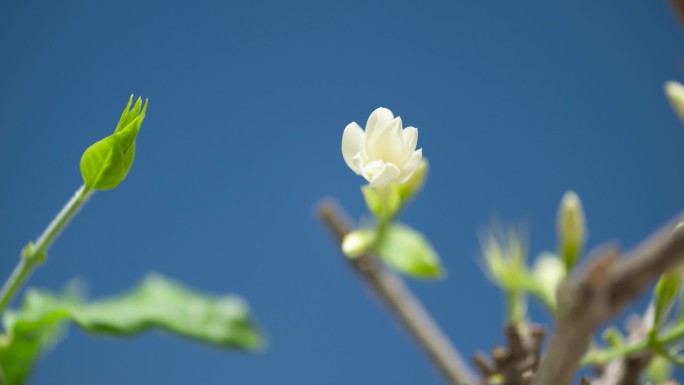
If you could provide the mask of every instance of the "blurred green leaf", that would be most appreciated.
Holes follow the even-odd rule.
[[[72,297],[57,296],[48,292],[34,289],[28,291],[24,305],[20,310],[6,312],[3,321],[8,340],[6,344],[0,344],[0,365],[5,373],[7,385],[19,385],[28,373],[36,357],[49,340],[54,340],[55,330],[65,320],[70,320],[86,332],[117,337],[133,335],[153,328],[216,346],[248,350],[258,349],[263,341],[250,316],[248,306],[241,298],[234,296],[225,296],[214,298],[192,291],[170,280],[157,275],[150,275],[132,291],[118,297],[90,302],[75,301]]]
[[[378,255],[387,265],[396,270],[407,275],[420,278],[440,278],[443,274],[443,270],[440,264],[439,256],[429,243],[420,233],[406,225],[400,224],[393,224],[387,228],[386,232],[380,243],[376,246],[377,250],[375,250]]]
[[[655,355],[651,360],[648,365],[644,373],[644,375],[649,382],[655,384],[663,384],[672,379],[672,375],[674,370],[674,366],[670,360],[660,355]]]
[[[527,265],[527,258],[526,237],[521,229],[511,227],[505,230],[494,222],[487,230],[480,232],[480,244],[485,263],[485,271],[488,277],[496,284],[506,291],[517,291],[526,289],[529,285],[530,276]]]
[[[93,190],[107,190],[115,188],[124,180],[131,168],[135,154],[135,139],[146,115],[147,101],[142,105],[142,99],[138,98],[133,108],[129,110],[132,100],[132,95],[113,134],[91,145],[83,154],[80,164],[82,177],[87,188]]]
[[[25,331],[14,331],[7,328],[8,324],[13,323],[18,313],[39,313],[43,308],[51,306],[54,301],[59,301],[65,304],[70,303],[76,304],[80,302],[81,292],[79,282],[73,280],[62,294],[58,295],[47,293],[32,289],[28,290],[21,308],[13,312],[6,312],[4,318],[5,331],[7,334],[0,335],[0,382],[4,385],[18,385],[24,383],[33,368],[35,362],[40,355],[54,346],[65,333],[67,320],[57,313],[49,314],[37,323],[35,328]]]

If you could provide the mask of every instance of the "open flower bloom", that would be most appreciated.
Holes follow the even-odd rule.
[[[413,174],[421,163],[422,157],[422,149],[416,150],[418,133],[415,127],[402,128],[402,122],[400,117],[394,117],[391,111],[385,108],[377,108],[370,116],[366,124],[365,131],[354,121],[345,128],[342,139],[342,151],[345,162],[356,174],[364,177],[374,187],[380,187],[395,183],[401,184],[407,181]]]

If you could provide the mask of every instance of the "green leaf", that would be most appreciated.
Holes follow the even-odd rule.
[[[10,343],[5,346],[0,345],[0,365],[5,373],[8,385],[17,385],[25,378],[50,331],[66,320],[71,321],[86,332],[117,337],[134,335],[153,328],[163,330],[176,335],[216,346],[248,350],[256,350],[262,346],[263,339],[254,325],[247,305],[240,297],[226,296],[214,298],[193,291],[158,275],[150,275],[132,291],[118,297],[90,302],[80,302],[68,297],[58,296],[45,291],[31,289],[27,294],[24,306],[19,310],[6,312],[3,322]],[[17,362],[21,363],[21,369],[17,369]]]
[[[44,318],[35,329],[25,332],[12,330],[5,328],[6,334],[0,335],[0,383],[7,385],[19,385],[26,381],[38,357],[47,350],[51,349],[66,332],[66,320],[53,314]],[[54,296],[50,294],[46,295],[34,290],[29,290],[26,295],[21,309],[16,312],[7,312],[4,317],[6,326],[15,322],[13,318],[19,313],[33,313],[46,306]],[[59,296],[59,300],[65,303],[78,303],[80,296],[80,292],[78,282],[73,282],[68,285],[66,290]]]
[[[439,256],[426,239],[418,232],[407,225],[399,224],[395,224],[388,227],[381,241],[376,247],[376,253],[387,265],[396,270],[407,275],[420,278],[440,278],[443,274],[443,270],[440,264]]]
[[[91,145],[84,153],[80,161],[81,173],[85,184],[88,189],[107,190],[115,188],[124,180],[131,168],[135,154],[135,139],[145,118],[147,106],[147,100],[142,106],[142,99],[138,98],[133,108],[129,110],[132,99],[132,95],[113,134]]]
[[[650,383],[657,384],[663,384],[672,378],[672,376],[674,369],[672,362],[665,357],[659,355],[655,355],[651,360],[648,365],[644,373],[646,378]]]

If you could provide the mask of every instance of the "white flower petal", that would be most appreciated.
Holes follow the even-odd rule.
[[[390,123],[394,117],[393,113],[388,109],[380,107],[373,111],[369,117],[365,127],[366,136],[369,138],[375,134],[377,129],[382,129]]]
[[[354,122],[352,122],[345,128],[342,139],[342,151],[343,157],[347,165],[356,173],[360,175],[361,169],[357,167],[352,160],[355,156],[361,152],[364,146],[365,138],[364,132],[359,125]]]
[[[390,122],[385,128],[377,130],[375,136],[367,137],[366,146],[366,152],[370,160],[380,160],[387,162],[398,164],[402,164],[409,158],[410,154],[405,151],[402,129],[402,124],[401,120],[398,116]]]
[[[414,127],[410,126],[403,129],[403,140],[406,147],[409,152],[413,153],[416,149],[418,137],[418,130]]]
[[[422,148],[415,151],[411,156],[407,162],[402,165],[401,170],[401,174],[400,178],[399,183],[403,183],[407,181],[413,174],[419,166],[422,160]]]
[[[358,175],[360,175],[369,180],[369,178],[365,172],[364,168],[365,160],[362,153],[359,153],[351,159],[350,163],[348,163],[349,167]]]
[[[395,165],[391,163],[385,163],[381,161],[375,161],[367,163],[365,170],[370,177],[370,182],[373,187],[382,187],[387,185],[395,181],[400,174],[399,168]]]

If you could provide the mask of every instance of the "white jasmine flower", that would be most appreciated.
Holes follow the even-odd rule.
[[[422,155],[422,149],[416,150],[418,134],[416,127],[402,128],[402,122],[400,117],[395,118],[390,110],[385,108],[377,108],[370,116],[366,124],[365,131],[354,121],[345,128],[342,139],[342,151],[345,162],[356,174],[364,177],[374,187],[382,187],[394,183],[400,184],[406,182],[413,174],[421,163]]]

